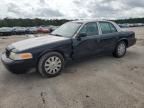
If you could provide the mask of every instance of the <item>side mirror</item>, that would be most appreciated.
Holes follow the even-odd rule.
[[[78,36],[78,40],[81,40],[82,37],[86,37],[88,35],[85,33],[80,33]]]

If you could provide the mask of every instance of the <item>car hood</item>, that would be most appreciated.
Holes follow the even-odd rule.
[[[54,43],[59,41],[63,41],[68,39],[69,38],[55,36],[51,35],[47,35],[49,36],[45,36],[34,38],[28,39],[14,43],[10,46],[12,47],[19,51],[27,50],[28,49],[33,48],[44,45]]]

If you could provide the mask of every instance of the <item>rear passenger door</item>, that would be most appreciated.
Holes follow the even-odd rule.
[[[100,46],[98,47],[100,47],[102,51],[110,51],[114,50],[116,44],[119,34],[116,28],[112,23],[108,22],[101,21],[100,23],[99,21],[99,26],[101,31],[100,40]]]

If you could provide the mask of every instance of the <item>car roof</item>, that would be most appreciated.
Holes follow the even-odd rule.
[[[92,22],[96,22],[103,21],[110,22],[112,21],[102,20],[75,20],[71,22],[75,22],[84,23]]]

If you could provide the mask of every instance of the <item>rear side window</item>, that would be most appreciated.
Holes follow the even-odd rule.
[[[88,37],[89,36],[98,35],[98,30],[97,23],[90,22],[92,23],[88,23],[85,25],[84,26],[81,30],[80,33],[86,33]]]
[[[117,32],[117,30],[113,24],[109,23],[110,28],[112,33],[115,32]]]
[[[117,30],[114,26],[114,25],[108,22],[99,22],[101,30],[102,30],[102,34],[112,33],[117,32]]]

